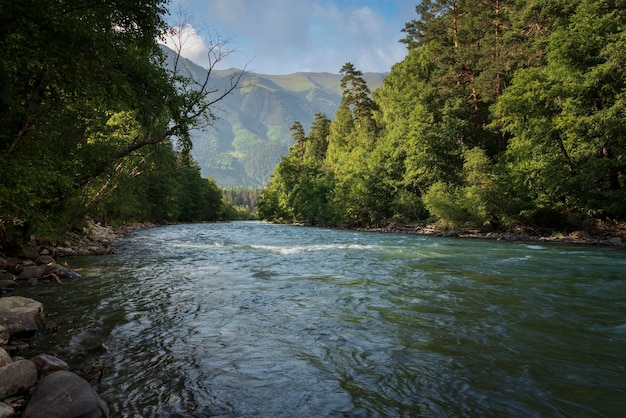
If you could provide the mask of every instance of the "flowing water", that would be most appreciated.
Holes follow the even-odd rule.
[[[49,322],[57,328],[37,338],[37,344],[81,370],[103,362],[106,366],[102,380],[94,385],[116,417],[339,417],[461,416],[578,417],[622,416],[626,409],[626,253],[622,250],[577,246],[517,243],[347,231],[275,225],[258,222],[239,222],[220,224],[180,225],[147,229],[117,243],[114,255],[71,260],[85,277],[63,285],[44,285],[20,291],[43,302]],[[88,351],[101,343],[109,349],[105,354]]]

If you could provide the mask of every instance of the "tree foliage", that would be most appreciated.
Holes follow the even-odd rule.
[[[1,0],[0,5],[0,46],[4,52],[0,66],[0,241],[5,245],[13,245],[33,234],[58,234],[79,224],[85,216],[96,214],[103,219],[121,222],[126,220],[177,221],[217,219],[220,215],[221,196],[214,183],[200,178],[199,171],[189,158],[190,130],[209,126],[213,121],[212,106],[235,88],[242,74],[235,73],[227,86],[212,86],[208,77],[199,80],[176,60],[168,64],[156,40],[175,29],[167,26],[162,18],[167,11],[165,0],[76,1],[54,0],[27,0],[16,2]],[[208,48],[211,69],[227,52],[219,42]]]
[[[626,86],[626,2],[619,0],[558,0],[546,2],[535,0],[423,0],[415,7],[418,17],[406,24],[401,41],[409,50],[405,59],[395,65],[379,89],[370,95],[359,72],[349,62],[341,69],[343,100],[328,129],[327,152],[314,155],[316,171],[309,171],[295,157],[296,147],[279,167],[260,199],[268,209],[261,214],[266,218],[296,221],[315,219],[337,224],[372,225],[395,221],[408,222],[438,220],[443,227],[511,228],[518,225],[560,228],[581,225],[586,218],[622,222],[626,221],[626,119],[625,108]],[[309,183],[324,174],[329,186],[318,190]],[[288,197],[306,184],[307,196]],[[313,215],[303,207],[320,208]]]

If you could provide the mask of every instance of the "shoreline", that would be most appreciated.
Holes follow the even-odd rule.
[[[484,239],[508,242],[554,243],[626,249],[626,228],[616,227],[612,228],[563,231],[545,229],[537,230],[528,228],[511,231],[485,231],[477,229],[470,229],[438,230],[434,224],[412,224],[390,223],[382,227],[360,227],[338,226],[332,228],[356,231],[388,233],[469,239]],[[35,259],[34,255],[44,255],[48,254],[54,257],[65,258],[74,256],[95,255],[105,255],[113,253],[115,249],[114,243],[117,239],[126,237],[138,230],[156,227],[162,225],[147,223],[133,223],[119,227],[105,226],[98,222],[89,221],[88,225],[79,233],[75,232],[69,233],[62,242],[54,244],[46,240],[34,240],[23,253],[23,257]],[[330,226],[301,223],[285,223],[297,226],[328,227]]]
[[[596,246],[626,249],[626,229],[615,228],[611,229],[579,230],[568,232],[562,232],[549,230],[537,231],[532,230],[508,231],[491,231],[487,232],[476,229],[460,229],[445,231],[437,230],[434,225],[402,224],[391,223],[385,227],[373,228],[343,228],[367,232],[373,232],[392,233],[468,239],[485,239],[509,242],[550,243]]]

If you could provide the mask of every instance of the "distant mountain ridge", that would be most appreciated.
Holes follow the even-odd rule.
[[[341,100],[340,74],[299,72],[285,75],[274,75],[246,73],[242,79],[238,89],[216,105],[215,113],[218,119],[212,128],[194,134],[193,140],[194,146],[192,153],[199,163],[204,177],[213,177],[221,187],[262,187],[267,183],[275,166],[286,153],[293,140],[289,129],[295,121],[300,121],[307,133],[316,113],[322,113],[332,120]],[[230,77],[236,69],[211,72],[210,84],[217,88],[227,84]],[[380,86],[386,74],[382,73],[365,73],[364,78],[372,92]],[[184,63],[196,76],[203,77],[207,70],[185,59]],[[163,47],[170,58],[174,52]]]

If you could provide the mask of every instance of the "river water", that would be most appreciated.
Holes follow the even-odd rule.
[[[416,416],[459,417],[620,417],[626,410],[626,253],[622,250],[569,245],[516,243],[296,227],[253,222],[217,224],[177,225],[143,230],[117,243],[115,255],[70,260],[85,277],[60,285],[43,285],[20,292],[44,302],[48,322],[57,329],[38,337],[36,348],[65,359],[73,368],[85,370],[104,362],[104,376],[95,386],[116,417],[412,417]],[[102,343],[109,350],[102,354],[88,351]]]

